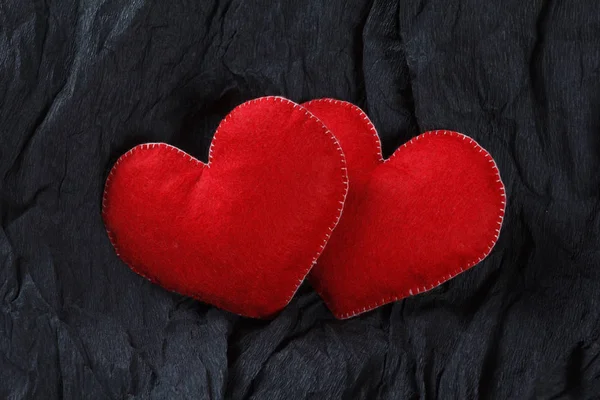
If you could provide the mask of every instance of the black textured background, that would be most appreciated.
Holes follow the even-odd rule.
[[[310,1],[228,0],[0,0],[0,398],[14,399],[368,399],[594,399],[600,395],[599,317],[600,287],[600,3],[596,0],[460,0],[318,0]],[[458,130],[475,138],[496,157],[510,198],[502,235],[492,255],[479,266],[435,290],[347,321],[336,321],[307,284],[278,318],[269,322],[244,319],[163,290],[131,272],[114,254],[100,218],[101,191],[108,170],[117,157],[134,145],[146,141],[165,141],[205,160],[213,131],[222,117],[241,101],[265,95],[284,95],[298,102],[325,96],[349,100],[365,108],[379,130],[387,154],[417,133],[436,128]]]

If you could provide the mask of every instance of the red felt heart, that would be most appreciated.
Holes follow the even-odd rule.
[[[179,149],[163,143],[143,144],[133,148],[118,160],[107,178],[103,203],[103,216],[107,230],[118,255],[135,271],[170,290],[191,296],[237,314],[253,317],[267,317],[282,309],[290,300],[323,249],[340,215],[347,189],[347,177],[343,153],[334,137],[318,119],[297,104],[279,97],[267,97],[248,102],[234,109],[219,126],[209,152],[209,163],[205,164]]]
[[[399,299],[432,289],[483,260],[490,252],[498,237],[505,209],[505,190],[495,163],[490,154],[469,137],[450,131],[437,131],[424,133],[402,146],[387,160],[383,159],[378,135],[373,125],[363,111],[349,103],[328,99],[313,101],[303,105],[325,123],[336,136],[346,155],[350,184],[343,215],[324,252],[309,278],[337,318],[347,318]]]

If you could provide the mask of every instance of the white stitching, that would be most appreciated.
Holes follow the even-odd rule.
[[[347,171],[347,166],[344,153],[339,143],[335,137],[322,122],[306,109],[287,99],[277,96],[267,96],[260,98],[248,101],[234,108],[223,120],[215,132],[209,148],[208,164],[194,158],[190,155],[176,147],[165,143],[147,143],[136,146],[120,157],[113,166],[110,171],[106,180],[103,196],[102,209],[102,214],[104,222],[108,206],[106,199],[110,185],[112,175],[123,159],[124,159],[139,149],[148,149],[150,145],[175,150],[185,157],[189,156],[191,160],[195,160],[204,167],[209,168],[212,160],[212,151],[218,131],[226,122],[230,120],[232,115],[238,110],[256,102],[271,101],[292,104],[294,109],[305,111],[305,115],[311,119],[319,123],[322,130],[333,142],[340,156],[343,188],[343,196],[341,201],[338,202],[343,206],[339,208],[332,225],[328,226],[328,230],[332,232],[340,221],[343,208],[348,193],[349,181]],[[298,284],[287,299],[284,308],[292,299],[321,254],[325,246],[320,245],[318,250],[307,269],[303,270]],[[126,261],[121,259],[134,272],[152,282],[158,282],[154,278],[142,273]],[[105,223],[105,227],[110,241],[114,248],[117,255],[120,258],[119,248],[114,241],[111,233]],[[223,308],[213,302],[209,302],[203,299],[197,292],[193,294],[183,294],[210,304]],[[247,313],[246,317],[265,318],[265,316],[251,315]],[[324,245],[331,234],[325,233]],[[160,285],[166,289],[175,292],[180,292],[169,288],[162,284]]]
[[[478,150],[478,153],[484,153],[485,158],[490,158],[489,162],[492,164],[492,168],[497,177],[496,183],[500,183],[497,189],[500,191],[500,197],[506,199],[506,190],[501,178],[499,170],[495,161],[487,151],[473,139],[463,134],[457,132],[444,130],[428,131],[412,139],[398,148],[389,158],[384,160],[381,155],[381,143],[378,135],[375,129],[375,135],[377,138],[378,148],[380,159],[384,163],[389,161],[400,152],[400,150],[410,144],[416,143],[422,137],[433,134],[437,136],[441,132],[445,135],[455,136],[464,140],[469,139],[469,144],[473,144],[473,148]],[[499,227],[494,234],[494,239],[484,254],[478,257],[477,262],[468,263],[468,269],[484,260],[491,252],[497,241],[506,210],[506,201],[502,200],[500,210],[498,223]],[[330,99],[318,99],[307,102],[306,104],[316,103],[324,101],[348,107],[362,114],[363,120],[367,121],[374,130],[374,126],[364,111],[354,104],[343,101]],[[360,309],[340,314],[326,301],[324,296],[321,296],[337,318],[344,319],[349,318],[378,307],[383,304],[377,303],[366,307],[362,310]],[[398,299],[414,295],[412,287],[408,291],[398,296],[390,296],[385,304],[389,303]],[[453,278],[465,270],[462,266],[450,274],[446,280],[440,283],[442,284]],[[417,287],[415,292],[420,293],[420,288]],[[432,288],[437,287],[432,284]]]
[[[383,158],[382,151],[381,141],[376,129],[373,123],[362,109],[357,106],[353,104],[348,102],[335,99],[317,99],[310,101],[306,102],[305,105],[313,103],[325,102],[352,108],[359,113],[361,117],[367,124],[372,135],[375,140],[375,142],[378,152],[379,161],[383,162],[387,162],[387,160]]]

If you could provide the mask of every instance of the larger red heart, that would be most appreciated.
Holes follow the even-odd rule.
[[[505,190],[495,163],[490,154],[469,137],[450,131],[427,132],[406,143],[387,160],[383,159],[377,132],[364,112],[350,103],[327,99],[309,102],[303,105],[325,123],[337,137],[344,151],[348,165],[350,187],[343,215],[328,245],[311,274],[310,279],[335,315],[340,318],[347,318],[393,301],[432,289],[478,263],[489,254],[499,235],[505,208]]]
[[[118,254],[133,270],[168,289],[193,297],[235,313],[252,317],[268,317],[280,310],[288,303],[323,249],[340,215],[347,188],[347,177],[343,153],[333,135],[311,114],[291,101],[275,96],[248,102],[233,110],[218,127],[209,152],[209,163],[205,164],[179,149],[163,143],[143,144],[132,149],[118,160],[107,179],[103,204],[103,217],[111,240]]]

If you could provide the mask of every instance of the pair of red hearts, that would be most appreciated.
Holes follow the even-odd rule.
[[[270,317],[288,304],[306,275],[337,318],[347,318],[405,297],[428,291],[478,263],[489,254],[498,237],[505,209],[505,190],[493,158],[471,138],[452,131],[426,132],[400,147],[388,160],[383,159],[376,129],[362,110],[349,103],[324,98],[301,105],[280,97],[264,97],[243,104],[232,111],[220,125],[211,144],[207,165],[175,147],[162,143],[141,144],[118,159],[107,178],[103,202],[103,218],[116,252],[135,272],[164,287],[247,317]]]

